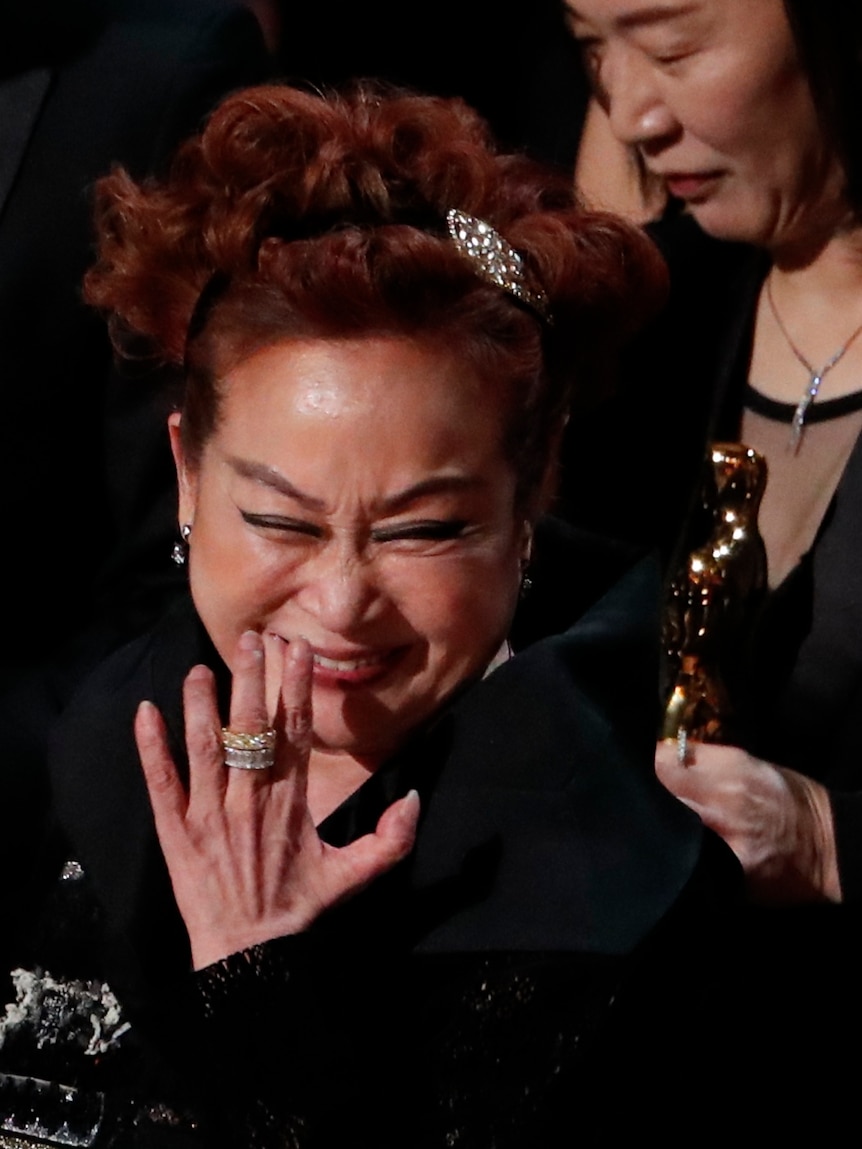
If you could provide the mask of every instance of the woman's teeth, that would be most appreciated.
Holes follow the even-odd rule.
[[[313,657],[314,664],[325,669],[342,672],[347,672],[370,666],[378,665],[383,659],[379,656],[375,656],[363,658],[346,660],[338,660],[315,653]]]

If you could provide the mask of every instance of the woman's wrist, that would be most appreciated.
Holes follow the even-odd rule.
[[[282,938],[289,938],[298,936],[305,932],[311,923],[311,917],[307,921],[291,923],[286,921],[278,928],[255,925],[237,929],[228,933],[215,934],[195,939],[193,931],[189,929],[193,970],[198,973],[226,962],[242,959],[243,955],[248,955]]]
[[[828,792],[822,784],[786,768],[778,768],[788,788],[795,812],[795,848],[789,856],[781,884],[792,890],[798,888],[802,900],[822,899],[837,903],[842,901],[832,809]]]

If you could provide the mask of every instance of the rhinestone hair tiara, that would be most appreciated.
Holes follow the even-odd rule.
[[[529,307],[546,323],[552,323],[546,295],[541,289],[531,287],[527,284],[523,258],[489,223],[455,208],[447,211],[446,220],[450,235],[457,249],[471,260],[478,275],[486,281],[499,287]]]

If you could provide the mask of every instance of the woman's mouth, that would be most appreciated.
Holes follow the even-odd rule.
[[[689,202],[698,202],[704,199],[713,192],[720,177],[720,172],[681,172],[664,174],[662,177],[670,194],[679,199]]]
[[[313,665],[336,671],[346,672],[377,664],[379,660],[378,656],[350,659],[338,659],[327,657],[321,654],[313,653]]]
[[[328,648],[318,648],[312,645],[312,677],[314,685],[344,687],[364,685],[377,681],[389,672],[397,661],[401,659],[407,650],[407,645],[381,649],[357,651],[339,650]],[[290,640],[282,638],[288,645]]]
[[[313,668],[312,673],[314,684],[322,686],[330,685],[340,687],[366,685],[375,682],[388,673],[394,664],[404,654],[405,646],[383,650],[353,655],[344,653],[324,652],[312,649]]]

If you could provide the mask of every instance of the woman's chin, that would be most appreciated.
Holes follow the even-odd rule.
[[[394,735],[390,740],[386,738],[385,732],[375,731],[352,730],[324,725],[319,728],[315,727],[312,744],[312,755],[323,761],[339,759],[349,759],[362,765],[370,771],[375,770],[393,756],[404,739]]]
[[[315,686],[313,694],[314,734],[313,750],[322,754],[349,756],[375,768],[392,757],[439,707],[440,701],[436,696],[427,698],[386,691],[376,692],[370,687],[364,691],[354,686],[351,690],[338,692]]]
[[[744,243],[769,250],[782,241],[783,228],[780,215],[773,205],[763,202],[758,204],[753,197],[746,198],[732,194],[729,188],[724,193],[707,198],[700,202],[691,202],[686,205],[686,210],[697,222],[704,232],[716,239],[729,242]]]

